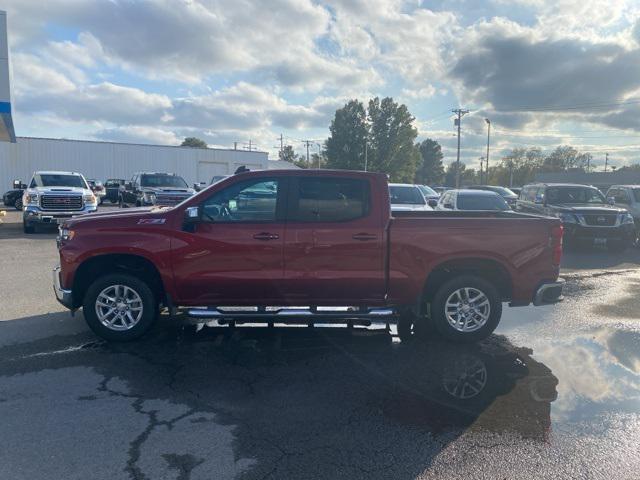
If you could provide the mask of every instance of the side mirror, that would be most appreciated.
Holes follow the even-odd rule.
[[[616,203],[615,198],[616,197],[609,197],[608,196],[607,201],[609,205],[614,205]]]
[[[445,203],[443,206],[444,208],[449,209],[453,209],[454,207],[452,203]]]
[[[124,185],[125,190],[130,190],[132,189],[132,185],[130,181],[126,181],[125,180]]]
[[[438,201],[434,199],[429,199],[427,203],[432,208],[436,208],[437,204],[438,206]]]
[[[200,210],[198,206],[193,206],[195,207],[189,207],[185,210],[184,215],[184,222],[187,223],[196,223],[200,221]]]
[[[199,183],[194,183],[193,185],[193,189],[198,192],[201,190],[201,187]]]
[[[535,198],[535,202],[534,203],[538,204],[542,204],[544,203],[544,199],[543,195],[539,194],[537,194]]]

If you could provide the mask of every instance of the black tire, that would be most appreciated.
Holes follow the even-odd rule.
[[[32,234],[36,233],[36,229],[35,226],[31,225],[28,223],[23,221],[23,232],[26,234]]]
[[[22,198],[20,197],[18,198],[17,198],[14,204],[14,208],[17,210],[21,211],[23,208]]]
[[[83,303],[83,315],[88,325],[95,334],[108,341],[124,342],[134,340],[141,337],[152,327],[158,316],[158,301],[150,287],[145,282],[134,276],[122,273],[115,273],[100,277],[90,285],[85,295]],[[141,297],[143,309],[141,317],[135,325],[126,330],[114,330],[104,325],[100,320],[96,311],[96,301],[100,293],[105,289],[114,285],[124,285],[135,291]]]
[[[432,299],[430,312],[432,325],[439,334],[446,339],[458,343],[467,343],[476,342],[488,337],[496,328],[500,320],[502,312],[502,303],[500,295],[494,285],[483,278],[472,275],[461,275],[446,282],[438,289]],[[448,322],[445,308],[447,299],[458,290],[465,288],[471,288],[483,293],[489,303],[488,317],[485,323],[474,331],[464,332],[456,329]]]

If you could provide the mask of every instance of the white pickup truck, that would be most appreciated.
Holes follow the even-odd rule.
[[[47,171],[35,172],[28,186],[23,195],[23,229],[26,234],[35,233],[37,226],[42,225],[58,224],[71,217],[97,211],[97,200],[83,175],[75,172]]]

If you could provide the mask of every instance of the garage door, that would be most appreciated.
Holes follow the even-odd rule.
[[[214,176],[223,176],[233,172],[228,172],[229,165],[225,162],[204,162],[202,161],[198,163],[197,174],[198,178],[198,182],[203,182],[209,185],[211,181]]]

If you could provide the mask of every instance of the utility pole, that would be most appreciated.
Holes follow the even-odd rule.
[[[283,138],[283,134],[280,134],[279,138],[280,142],[280,149],[281,155],[284,147]]]
[[[237,146],[238,142],[234,142],[234,150],[237,150]]]
[[[309,151],[309,147],[311,143],[315,143],[311,140],[304,140],[301,142],[305,143],[306,147],[306,161],[308,167],[310,163]]]
[[[318,148],[318,156],[317,165],[317,169],[320,169],[321,155],[322,157],[321,150],[322,146],[320,143],[316,143],[316,144]]]
[[[487,138],[486,161],[486,182],[488,185],[489,181],[489,153],[490,137],[490,133],[491,123],[489,119],[485,117],[485,121],[488,125]]]
[[[480,179],[479,177],[480,184],[483,184],[483,164],[485,157],[482,156],[479,158],[480,162]]]
[[[608,153],[605,153],[605,163],[604,172],[607,172],[608,162]]]
[[[459,188],[460,184],[460,145],[461,141],[460,137],[461,127],[461,120],[464,115],[469,113],[469,110],[455,109],[451,111],[456,114],[457,118],[455,119],[454,123],[457,127],[457,149],[456,172],[456,188]]]
[[[368,141],[365,137],[365,154],[364,165],[364,169],[365,173],[367,171],[368,163]]]

